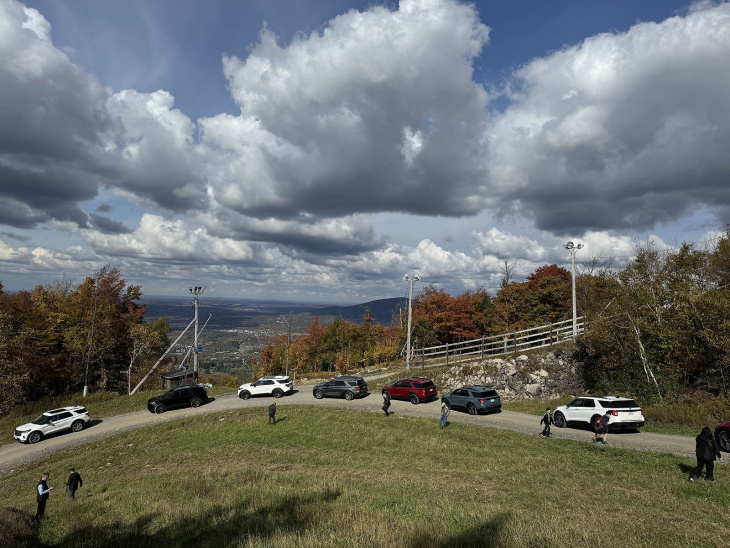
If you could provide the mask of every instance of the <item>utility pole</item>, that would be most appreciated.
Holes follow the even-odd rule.
[[[204,292],[205,288],[198,286],[193,287],[189,287],[189,291],[194,295],[194,311],[195,309],[194,323],[195,327],[194,332],[194,348],[193,352],[194,360],[194,383],[197,384],[199,380],[198,375],[198,319],[199,299],[199,295]]]
[[[576,339],[577,335],[577,321],[576,298],[575,264],[575,260],[576,252],[584,246],[580,243],[576,245],[572,241],[568,241],[563,247],[570,252],[572,267],[572,317],[573,339]]]
[[[411,331],[412,309],[411,303],[412,297],[413,283],[421,279],[419,276],[410,277],[407,273],[403,279],[409,282],[408,306],[407,329],[406,360],[406,370],[410,370],[411,346]]]

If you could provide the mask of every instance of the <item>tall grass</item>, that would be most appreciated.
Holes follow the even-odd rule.
[[[723,467],[717,468],[717,484],[688,483],[685,478],[693,462],[676,456],[592,446],[568,440],[541,439],[505,431],[454,423],[442,432],[432,420],[315,407],[281,405],[279,425],[269,427],[258,409],[245,409],[192,417],[130,432],[56,455],[2,478],[4,495],[0,517],[0,545],[81,547],[144,546],[368,546],[443,547],[460,546],[539,547],[588,546],[724,546],[730,530],[727,515],[730,496]],[[35,507],[33,491],[41,471],[51,471],[50,485],[61,486],[70,465],[79,470],[85,480],[74,505],[57,488],[48,503],[47,518],[37,529],[28,524]]]

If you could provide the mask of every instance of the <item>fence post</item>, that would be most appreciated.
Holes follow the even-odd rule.
[[[552,349],[553,341],[553,324],[550,324],[550,339],[549,344]]]
[[[445,346],[446,348],[446,364],[448,367],[449,363],[449,345],[447,342]]]
[[[425,350],[426,349],[422,350],[422,369],[425,369]]]
[[[480,354],[482,361],[484,358],[484,339],[481,340]]]
[[[516,360],[517,354],[517,335],[516,331],[513,335],[514,346],[513,351],[513,355]]]

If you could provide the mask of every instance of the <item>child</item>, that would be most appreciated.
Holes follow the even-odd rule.
[[[544,437],[551,437],[551,429],[550,427],[553,422],[553,418],[551,412],[551,408],[547,407],[544,415],[539,424],[545,424],[544,428],[540,435]]]
[[[446,426],[447,422],[447,420],[450,408],[446,405],[446,402],[442,402],[441,411],[439,422],[439,428],[442,429]]]
[[[596,424],[596,433],[593,441],[600,441],[605,445],[608,431],[608,427],[610,418],[609,412],[610,411],[606,410],[603,416],[599,417],[599,418]],[[600,439],[602,435],[602,440]]]

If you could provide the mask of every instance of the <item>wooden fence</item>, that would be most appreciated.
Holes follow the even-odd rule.
[[[489,337],[430,347],[412,349],[411,366],[423,366],[455,363],[509,355],[516,356],[519,352],[551,346],[573,339],[572,319],[534,328]],[[578,317],[577,322],[577,334],[583,333],[585,325],[584,317]]]

